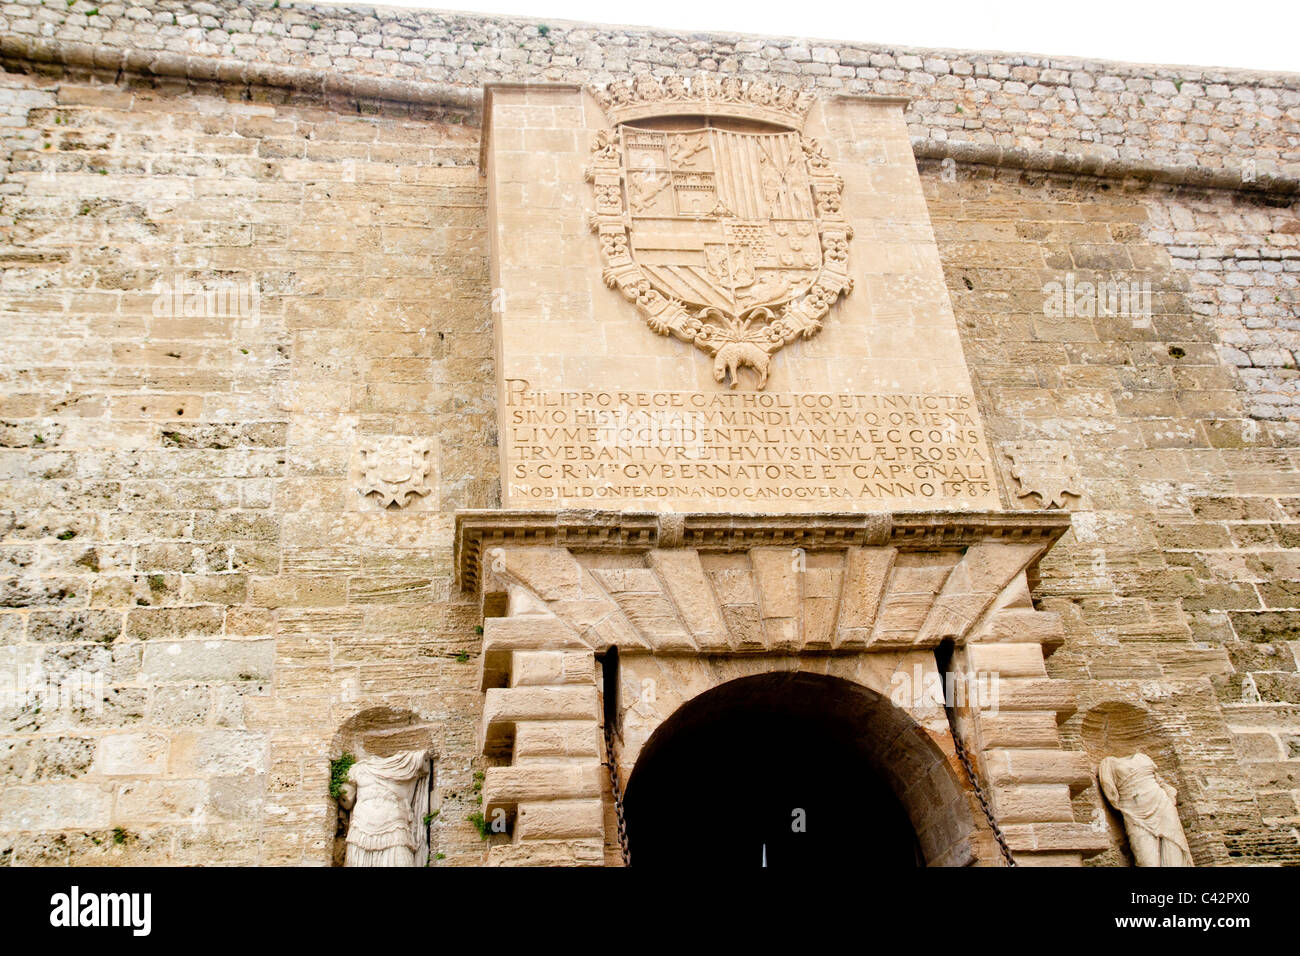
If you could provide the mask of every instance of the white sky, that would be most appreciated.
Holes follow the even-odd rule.
[[[444,4],[422,0],[384,0],[382,6],[457,10],[534,17],[539,24],[563,20],[626,24],[685,30],[736,32],[897,45],[1052,54],[1147,63],[1216,66],[1300,72],[1300,0],[1179,0],[1175,3],[1140,0],[896,0],[883,5],[863,0],[655,0],[612,3],[607,0],[449,0]]]

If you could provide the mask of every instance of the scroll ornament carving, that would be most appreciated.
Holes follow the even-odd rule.
[[[1140,867],[1166,867],[1194,865],[1176,805],[1177,791],[1158,776],[1154,762],[1146,754],[1136,753],[1126,757],[1106,757],[1101,760],[1098,767],[1099,783],[1105,799],[1123,816],[1125,827],[1136,865]]]
[[[793,128],[800,128],[814,100],[812,90],[772,84],[760,79],[745,81],[735,76],[704,72],[688,79],[679,74],[672,74],[661,79],[649,74],[618,78],[602,89],[593,89],[593,95],[611,121],[617,123],[654,116],[671,115],[726,115],[759,120]]]

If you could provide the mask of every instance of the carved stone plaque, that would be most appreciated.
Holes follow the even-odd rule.
[[[600,90],[561,85],[490,85],[486,94],[484,157],[488,182],[498,363],[502,505],[507,508],[741,512],[955,510],[998,508],[996,484],[900,101],[813,94],[748,78],[706,76],[621,79]]]
[[[397,436],[383,436],[364,440],[358,447],[354,468],[358,494],[373,507],[389,510],[402,509],[430,495],[433,489],[429,479],[433,466],[433,447],[431,440]]]

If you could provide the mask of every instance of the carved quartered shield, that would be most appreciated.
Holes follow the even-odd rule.
[[[797,133],[737,133],[711,128],[682,132],[660,132],[623,124],[620,129],[626,195],[631,224],[631,256],[661,292],[698,308],[713,308],[737,316],[760,306],[775,307],[807,293],[821,268],[821,253],[816,214],[804,155]]]
[[[595,186],[598,207],[592,221],[601,238],[606,282],[637,304],[653,331],[689,341],[715,357],[714,378],[735,388],[740,367],[752,367],[760,389],[765,384],[771,354],[788,342],[816,334],[835,299],[852,288],[847,272],[847,244],[851,234],[840,210],[841,183],[818,144],[790,128],[736,131],[717,124],[675,127],[654,122],[656,116],[686,114],[751,118],[756,109],[789,125],[807,104],[790,91],[775,91],[763,84],[719,86],[714,79],[699,80],[690,87],[643,78],[605,93],[606,112],[635,118],[597,134],[588,176]]]

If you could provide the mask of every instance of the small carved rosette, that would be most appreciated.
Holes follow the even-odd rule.
[[[758,389],[766,384],[771,356],[788,342],[817,335],[834,302],[853,288],[848,272],[848,245],[853,233],[842,212],[842,182],[821,145],[800,132],[813,96],[808,92],[702,73],[688,85],[682,77],[621,79],[595,94],[614,128],[596,132],[587,177],[594,187],[595,206],[590,225],[599,236],[606,284],[634,303],[652,331],[688,342],[714,357],[714,380],[736,387],[742,367],[752,369]],[[769,125],[767,131],[752,131],[754,119]],[[665,117],[682,117],[678,124],[662,122]]]

